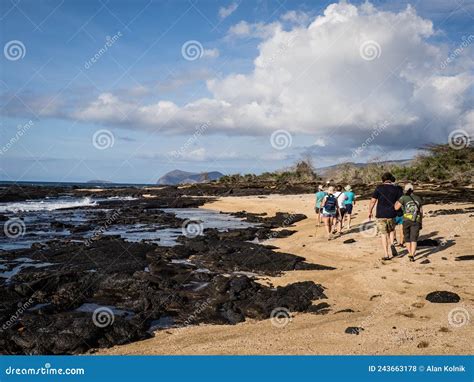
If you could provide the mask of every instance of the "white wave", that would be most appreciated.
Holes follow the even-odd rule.
[[[128,201],[135,200],[139,199],[137,197],[127,196],[122,197],[120,196],[111,196],[113,197],[108,197],[107,200],[113,200]]]
[[[4,203],[0,204],[0,213],[8,212],[12,212],[14,213],[18,212],[39,211],[50,211],[59,209],[68,208],[88,206],[92,206],[97,203],[89,197],[79,199],[75,198],[63,199],[48,199],[37,201],[28,201],[20,202]]]

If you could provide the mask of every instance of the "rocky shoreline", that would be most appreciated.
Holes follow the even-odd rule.
[[[45,186],[11,185],[0,186],[0,202],[10,202],[39,199],[47,197],[68,196],[80,197],[85,196],[93,197],[130,196],[140,198],[145,194],[149,197],[158,198],[161,204],[166,204],[170,207],[184,207],[188,202],[185,197],[205,197],[209,198],[223,196],[242,196],[280,194],[285,195],[311,193],[316,192],[319,182],[293,183],[254,182],[230,184],[211,182],[209,183],[193,184],[181,186],[155,186],[117,187],[101,188],[97,187],[85,188],[87,186]],[[472,184],[463,184],[453,181],[434,183],[414,183],[418,193],[423,197],[426,203],[465,202],[474,202],[474,193],[468,191],[472,189]],[[376,184],[352,184],[353,188],[362,199],[369,198],[375,188]],[[196,203],[192,200],[191,204]]]
[[[241,211],[231,215],[252,224],[245,228],[224,231],[213,228],[204,229],[199,236],[181,234],[173,247],[144,240],[133,242],[124,240],[120,235],[105,235],[104,231],[120,226],[132,227],[138,225],[152,231],[169,228],[181,231],[187,220],[165,210],[169,208],[181,209],[195,208],[224,195],[258,195],[263,198],[272,193],[288,194],[312,191],[313,185],[261,186],[254,185],[231,187],[214,184],[180,187],[81,189],[74,187],[2,187],[0,201],[4,203],[57,197],[90,198],[101,199],[97,204],[61,210],[68,216],[80,211],[82,221],[73,223],[54,218],[49,224],[54,231],[68,231],[67,235],[47,241],[36,241],[31,248],[0,250],[0,272],[10,276],[0,278],[0,354],[77,354],[148,338],[158,329],[203,324],[235,324],[250,319],[266,319],[274,316],[289,315],[293,311],[325,314],[330,305],[317,300],[326,299],[322,285],[307,281],[276,288],[256,281],[257,277],[274,276],[295,270],[313,270],[330,271],[335,268],[307,262],[300,256],[275,251],[275,247],[260,244],[261,240],[291,236],[293,224],[306,218],[303,214],[276,213],[275,217]],[[439,185],[420,189],[422,195],[432,203],[471,202],[472,194],[462,187],[446,189]],[[368,198],[370,185],[357,192]],[[13,216],[5,213],[0,218],[3,223]],[[16,216],[23,218],[21,211]]]
[[[235,324],[249,319],[266,319],[278,314],[288,315],[293,311],[318,311],[318,305],[313,305],[313,301],[326,298],[323,286],[312,282],[299,282],[276,288],[256,282],[258,276],[275,276],[285,271],[300,270],[330,270],[335,268],[305,262],[303,257],[274,251],[275,247],[260,245],[259,240],[275,237],[285,237],[292,234],[291,226],[296,222],[305,219],[306,215],[281,213],[271,217],[242,212],[234,215],[257,224],[252,227],[225,231],[206,229],[197,237],[179,236],[177,245],[169,247],[146,242],[129,242],[118,236],[101,235],[100,227],[108,220],[107,229],[115,225],[159,223],[163,227],[182,228],[184,221],[173,214],[165,212],[161,208],[186,208],[199,206],[212,199],[208,197],[171,196],[148,198],[139,197],[135,200],[106,200],[95,206],[82,208],[88,219],[78,226],[57,221],[50,223],[60,229],[69,229],[71,234],[66,237],[35,244],[31,248],[0,251],[1,270],[10,274],[10,278],[0,278],[0,291],[2,298],[0,305],[0,352],[4,354],[77,354],[151,337],[154,330],[200,324]],[[94,230],[100,233],[86,239],[83,234]],[[129,194],[107,190],[115,196],[134,196]],[[327,310],[328,304],[318,304]]]

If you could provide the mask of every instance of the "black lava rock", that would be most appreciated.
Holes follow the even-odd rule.
[[[446,291],[436,291],[430,293],[426,296],[426,300],[427,300],[433,303],[456,303],[460,301],[460,296],[457,294],[452,292]]]
[[[347,327],[345,331],[346,334],[352,334],[359,335],[361,331],[365,330],[364,329],[360,327]]]

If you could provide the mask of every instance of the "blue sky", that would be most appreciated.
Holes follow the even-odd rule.
[[[0,135],[2,144],[0,174],[1,180],[82,181],[102,179],[118,182],[154,183],[165,172],[177,168],[190,171],[259,172],[284,168],[302,157],[311,156],[316,167],[342,162],[401,159],[413,156],[421,145],[431,142],[444,142],[452,129],[471,131],[474,113],[472,104],[473,92],[474,1],[374,1],[370,4],[358,2],[259,0],[250,1],[50,0],[0,0],[0,42],[4,50],[0,63]],[[368,45],[376,50],[374,57],[363,57],[362,47]],[[19,47],[20,57],[15,56],[15,44]]]

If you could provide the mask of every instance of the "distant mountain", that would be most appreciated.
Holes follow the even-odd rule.
[[[180,170],[174,170],[167,173],[158,179],[157,184],[162,185],[173,185],[184,184],[203,183],[216,180],[225,175],[216,171],[201,173],[196,173],[188,172]]]
[[[94,184],[111,184],[114,182],[103,180],[90,180],[85,183]]]

